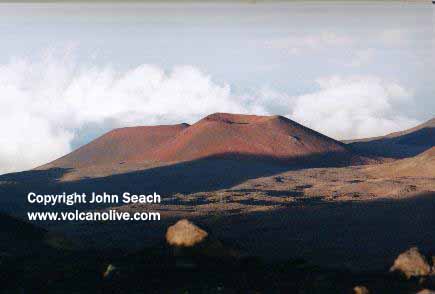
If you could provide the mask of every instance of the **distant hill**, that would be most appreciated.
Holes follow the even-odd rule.
[[[38,170],[44,170],[56,168],[80,170],[86,170],[88,176],[104,174],[108,175],[120,170],[124,172],[154,166],[178,163],[210,158],[241,159],[251,159],[267,161],[280,161],[300,163],[317,162],[321,164],[329,160],[336,162],[342,162],[349,159],[353,156],[346,145],[303,126],[282,116],[263,116],[216,113],[204,118],[192,125],[184,124],[165,126],[146,126],[116,129],[102,136],[65,156],[38,168]]]
[[[344,153],[348,152],[343,144],[303,126],[282,116],[270,116],[238,115],[222,113],[217,113],[208,116],[186,129],[156,153],[158,159],[162,161],[184,161],[210,157],[225,157],[235,155],[241,155],[280,160],[295,159],[329,153]]]
[[[332,139],[282,116],[263,116],[215,113],[200,120],[192,125],[182,124],[167,126],[147,126],[117,129],[109,132],[86,145],[50,163],[30,171],[0,175],[0,205],[4,212],[21,216],[32,207],[23,198],[31,191],[47,194],[56,194],[66,192],[108,192],[121,194],[127,191],[133,193],[141,193],[155,191],[167,196],[179,193],[192,193],[217,190],[229,188],[251,179],[268,176],[290,170],[317,167],[345,166],[364,163],[366,159],[352,153],[345,144]],[[61,208],[57,207],[43,207],[48,210]],[[87,210],[93,205],[84,205]],[[70,206],[62,209],[72,209]]]
[[[383,136],[361,139],[344,141],[344,143],[348,144],[353,150],[367,154],[395,158],[403,158],[415,156],[435,146],[435,118],[413,128],[404,131],[396,132]]]
[[[367,169],[372,175],[375,174],[379,176],[406,177],[404,176],[424,177],[435,178],[435,147],[434,147],[414,157],[398,160],[393,162],[374,166]]]

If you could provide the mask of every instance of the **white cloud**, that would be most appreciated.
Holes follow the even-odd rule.
[[[216,83],[206,74],[195,67],[187,66],[176,67],[169,71],[165,71],[159,67],[145,64],[128,70],[116,70],[110,67],[84,66],[79,67],[71,55],[59,56],[49,54],[40,60],[15,59],[6,64],[0,65],[0,164],[0,173],[29,169],[48,162],[70,152],[73,139],[77,137],[76,131],[87,125],[110,123],[121,126],[187,122],[191,123],[206,115],[217,112],[272,114],[282,114],[319,131],[336,138],[347,138],[379,135],[412,126],[418,122],[401,115],[396,105],[409,102],[413,95],[397,83],[391,82],[375,77],[328,77],[317,80],[319,90],[296,97],[273,89],[263,88],[254,95],[236,95],[229,85]]]
[[[327,47],[350,46],[355,42],[351,37],[330,32],[323,32],[318,34],[304,35],[293,35],[286,37],[273,40],[266,42],[266,47],[280,50],[286,52],[290,54],[299,54],[308,51],[323,49]]]
[[[418,124],[418,122],[400,113],[398,105],[412,102],[412,94],[397,83],[370,76],[355,76],[347,77],[334,76],[318,79],[319,90],[312,93],[300,96],[294,98],[294,106],[287,115],[305,125],[334,138],[343,139],[369,137],[405,129]]]
[[[372,48],[367,48],[369,49],[358,50],[354,53],[354,57],[348,65],[352,67],[358,67],[363,66],[372,62],[375,56],[376,50]]]
[[[389,30],[385,30],[380,33],[380,40],[389,46],[394,46],[399,44],[403,42],[404,40],[404,32],[400,29],[387,29]]]
[[[169,73],[156,66],[144,65],[125,71],[117,71],[109,67],[78,67],[69,54],[60,57],[50,54],[36,62],[23,59],[15,59],[7,64],[0,65],[0,124],[1,128],[0,145],[0,173],[31,168],[55,159],[69,152],[74,131],[87,124],[102,123],[115,120],[119,126],[167,123],[193,122],[201,117],[217,111],[238,113],[253,112],[263,112],[255,105],[250,106],[250,99],[231,94],[230,86],[225,84],[220,85],[213,82],[210,77],[196,68],[188,66],[175,67]]]

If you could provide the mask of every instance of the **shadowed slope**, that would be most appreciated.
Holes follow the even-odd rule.
[[[14,218],[5,214],[0,213],[0,228],[2,233],[1,238],[10,242],[13,240],[42,240],[43,236],[46,232],[45,230],[37,227],[29,223]]]
[[[384,136],[362,139],[343,141],[348,144],[353,150],[370,154],[389,157],[398,158],[412,157],[430,148],[435,145],[435,118],[434,118],[426,122],[413,128],[404,131],[392,133]]]
[[[50,236],[46,230],[36,226],[26,221],[21,220],[2,213],[0,213],[0,258],[11,258],[19,256],[25,256],[31,254],[45,254],[53,251],[50,242]]]
[[[344,141],[347,143],[366,142],[382,139],[384,139],[391,138],[389,139],[401,137],[406,135],[414,133],[422,129],[433,128],[435,128],[435,118],[433,118],[415,127],[402,131],[394,132],[384,136],[380,136],[361,139],[349,140]],[[427,141],[423,141],[421,142],[416,143],[419,144],[427,145]],[[428,139],[432,139],[434,138],[430,138]],[[411,143],[413,142],[409,142],[407,143]],[[414,144],[416,144],[415,141]],[[407,142],[402,142],[405,143]]]

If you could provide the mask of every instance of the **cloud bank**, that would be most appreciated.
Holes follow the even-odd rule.
[[[419,122],[404,115],[399,111],[399,105],[412,105],[412,93],[404,88],[400,84],[382,79],[374,76],[355,76],[347,77],[333,76],[316,80],[320,90],[308,94],[299,96],[294,98],[294,104],[289,115],[297,121],[320,132],[337,139],[361,138],[387,134],[391,132],[405,129],[417,125]]]
[[[341,46],[344,47],[348,47],[354,44],[355,40],[349,36],[342,34],[338,34],[331,32],[326,31],[316,34],[307,35],[305,34],[299,34],[291,35],[266,42],[266,47],[286,52],[290,54],[299,54],[304,52],[317,50],[326,48],[337,47]]]
[[[296,55],[315,51],[328,49],[347,48],[356,50],[356,59],[362,58],[365,59],[367,55],[373,55],[372,48],[373,44],[367,43],[367,37],[341,33],[337,33],[329,31],[325,31],[321,32],[308,34],[290,34],[286,36],[269,40],[265,44],[266,48],[274,49],[291,55]],[[375,44],[381,45],[394,48],[401,44],[405,43],[406,38],[403,30],[397,29],[389,29],[387,30],[382,30],[378,33],[370,36],[370,40]]]
[[[80,65],[68,53],[63,56],[48,54],[39,60],[13,59],[9,63],[0,65],[0,145],[0,173],[29,169],[48,162],[71,151],[71,144],[85,126],[106,124],[109,120],[112,126],[123,126],[191,122],[211,113],[220,112],[269,114],[282,114],[335,138],[349,138],[379,135],[413,126],[417,122],[399,113],[397,105],[412,102],[412,94],[399,84],[376,77],[359,76],[347,77],[325,77],[316,81],[317,89],[304,95],[295,96],[270,89],[254,90],[254,95],[234,92],[230,85],[217,83],[207,74],[193,66],[179,66],[167,71],[157,66],[145,64],[126,70],[118,70],[108,66]]]

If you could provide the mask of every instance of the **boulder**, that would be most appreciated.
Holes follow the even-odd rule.
[[[390,271],[394,271],[400,272],[405,275],[408,279],[412,277],[417,277],[426,276],[430,274],[431,268],[425,256],[420,253],[417,247],[414,247],[400,254],[396,259],[393,265],[390,269]]]
[[[111,280],[118,276],[120,272],[118,268],[115,266],[111,264],[109,264],[106,270],[103,274],[103,278],[107,280]]]
[[[354,286],[353,292],[354,290],[354,294],[370,294],[370,292],[367,287],[363,286],[356,286],[355,288]]]
[[[186,219],[184,219],[179,221],[175,224],[169,227],[166,234],[166,240],[170,245],[180,247],[191,247],[201,243],[208,237],[208,233]]]
[[[435,291],[433,290],[428,289],[424,289],[416,293],[419,294],[435,294]]]
[[[166,236],[166,241],[173,249],[173,253],[176,257],[181,258],[201,257],[204,261],[204,257],[225,260],[237,258],[241,255],[236,251],[226,246],[213,236],[187,219],[182,219],[167,229]],[[190,264],[191,260],[184,259],[182,262],[179,258],[179,262],[185,264]]]

